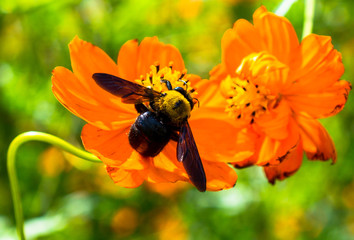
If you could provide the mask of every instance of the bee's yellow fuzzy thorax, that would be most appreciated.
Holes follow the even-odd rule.
[[[171,121],[177,125],[178,125],[189,118],[190,117],[191,107],[189,101],[180,93],[176,91],[168,91],[163,99],[161,99],[159,107],[159,111],[170,117]]]

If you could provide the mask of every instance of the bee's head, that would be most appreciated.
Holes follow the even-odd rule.
[[[172,125],[179,126],[184,122],[190,117],[190,113],[192,109],[193,103],[193,101],[191,105],[191,102],[184,94],[177,90],[169,90],[171,91],[164,92],[163,96],[160,100],[158,112],[167,117]]]

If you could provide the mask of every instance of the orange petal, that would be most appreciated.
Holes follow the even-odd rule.
[[[109,131],[103,130],[87,123],[83,128],[81,136],[85,149],[90,152],[99,157],[106,165],[110,165],[112,167],[117,167],[121,165],[128,160],[131,156],[133,150],[129,144],[128,135],[130,124],[128,124],[120,129],[116,130]]]
[[[236,128],[234,124],[225,120],[229,118],[228,117],[224,110],[218,111],[213,111],[209,108],[202,108],[197,111],[189,121],[201,158],[209,161],[224,162],[232,162],[241,161],[253,154],[254,150],[254,146],[251,137],[239,128]],[[212,114],[213,118],[210,117]]]
[[[95,83],[91,76],[95,73],[108,73],[114,75],[118,75],[118,69],[115,63],[104,51],[90,43],[80,39],[76,36],[69,44],[70,56],[71,58],[73,71],[78,78],[82,83],[85,87],[86,85],[89,90]]]
[[[252,157],[246,158],[246,159],[235,162],[230,162],[230,164],[231,164],[236,168],[240,169],[245,168],[252,166],[256,163],[257,159],[251,156]]]
[[[135,151],[132,152],[131,156],[118,167],[119,169],[124,170],[124,173],[128,174],[128,173],[137,175],[140,171],[140,177],[143,176],[146,181],[154,183],[167,182],[175,182],[180,180],[184,181],[188,181],[188,176],[184,170],[182,164],[177,161],[175,152],[176,146],[169,143],[159,155],[153,158],[151,157],[143,157]]]
[[[239,160],[235,162],[234,161],[230,161],[230,162],[234,167],[239,168],[243,168],[255,165],[258,160],[258,158],[259,152],[263,142],[264,136],[264,134],[260,134],[253,130],[252,126],[247,127],[249,128],[244,128],[242,131],[246,134],[248,139],[252,139],[253,150],[253,154],[242,160]],[[249,141],[244,143],[246,144],[250,142]]]
[[[118,67],[110,57],[103,51],[99,48],[87,42],[75,37],[69,45],[70,54],[73,72],[79,81],[82,87],[82,92],[86,92],[86,94],[90,96],[94,96],[96,100],[100,102],[101,105],[106,107],[115,109],[118,107],[127,111],[132,111],[131,106],[121,103],[120,99],[116,97],[104,90],[96,84],[96,82],[92,78],[93,73],[106,73],[118,76]]]
[[[210,191],[217,191],[234,187],[236,183],[237,179],[237,175],[234,169],[231,168],[228,164],[224,163],[217,162],[203,161],[203,164],[206,176],[207,182],[207,190]]]
[[[120,77],[124,79],[132,81],[140,77],[138,76],[137,72],[138,60],[138,53],[139,49],[137,40],[129,40],[122,46],[119,52],[117,61],[118,65],[119,78]]]
[[[192,111],[191,117],[188,121],[192,121],[200,119],[210,119],[212,116],[212,119],[223,121],[231,125],[236,125],[234,119],[229,117],[227,112],[225,112],[225,106],[212,107],[208,106],[202,106],[204,107],[197,108]],[[238,128],[240,128],[239,125]]]
[[[151,182],[162,182],[167,181],[174,182],[180,180],[185,181],[189,181],[188,176],[185,171],[182,164],[176,160],[176,142],[170,142],[164,149],[161,154],[154,158],[154,168],[149,171],[149,177],[155,180]],[[220,163],[208,161],[202,159],[203,164],[207,180],[207,190],[212,191],[216,191],[233,187],[235,185],[237,178],[236,172],[226,163]],[[164,180],[160,179],[163,178]]]
[[[161,169],[178,174],[179,175],[188,176],[185,171],[183,167],[182,163],[178,162],[177,159],[176,148],[177,150],[177,143],[171,140],[165,147],[159,155],[153,159],[153,165],[157,168]]]
[[[299,43],[296,33],[292,25],[285,17],[281,17],[274,14],[275,13],[268,12],[264,6],[262,6],[256,10],[253,16],[254,27],[258,30],[260,37],[254,40],[259,41],[262,46],[262,50],[265,50],[270,53],[277,57],[277,59],[288,65],[293,57],[293,54],[298,47]]]
[[[179,163],[176,159],[175,153],[173,159],[171,159],[165,155],[164,152],[170,152],[168,156],[169,156],[175,147],[175,146],[170,145],[159,154],[159,155],[153,158],[149,157],[143,157],[134,150],[129,158],[120,165],[118,166],[107,165],[107,171],[116,184],[120,186],[127,187],[137,187],[145,180],[149,182],[156,183],[161,183],[181,181],[189,181],[187,173],[184,171],[182,163]],[[107,164],[107,159],[101,158]]]
[[[308,94],[302,94],[285,96],[294,112],[299,113],[304,112],[310,116],[314,118],[322,118],[331,116],[335,115],[342,110],[347,100],[350,89],[351,91],[351,86],[349,82],[342,80],[336,82],[325,90],[318,93]]]
[[[229,73],[227,72],[225,64],[222,63],[217,65],[209,72],[210,77],[210,81],[213,82],[217,82],[214,84],[219,84],[221,80],[225,79]]]
[[[166,182],[189,181],[188,176],[183,167],[183,164],[177,161],[176,153],[175,155],[176,150],[175,146],[168,144],[162,152],[158,156],[154,157],[153,162],[149,170],[148,175],[148,181],[153,183]]]
[[[303,143],[303,147],[307,154],[308,159],[315,160],[317,159],[322,160],[327,160],[332,159],[332,162],[335,163],[337,156],[335,147],[333,142],[330,136],[325,129],[318,121],[302,115],[298,115],[296,119],[298,123],[300,128],[300,132]]]
[[[132,170],[127,170],[120,168],[114,167],[107,165],[106,168],[107,172],[114,182],[118,185],[122,187],[129,188],[134,188],[140,186],[144,181],[145,177],[145,173],[144,171]]]
[[[224,34],[221,42],[222,50],[222,61],[225,66],[226,71],[233,76],[237,67],[240,65],[243,58],[253,52],[258,52],[262,50],[260,42],[259,43],[260,35],[253,25],[244,19],[239,19],[241,20],[236,21],[232,29],[227,30]]]
[[[144,75],[150,71],[150,66],[158,62],[161,68],[168,66],[171,61],[173,62],[173,69],[180,71],[185,69],[184,63],[181,55],[177,48],[169,44],[165,44],[159,41],[157,37],[148,37],[143,39],[143,40],[140,44],[138,52],[137,78],[142,74]]]
[[[290,73],[290,81],[294,84],[289,88],[284,90],[284,94],[290,95],[314,93],[317,93],[325,91],[333,85],[341,76],[344,72],[344,67],[341,54],[333,48],[331,41],[331,37],[311,34],[303,39],[300,49],[296,51],[296,55],[292,62],[292,67]]]
[[[197,91],[198,95],[196,96],[199,102],[200,106],[204,108],[205,107],[225,107],[227,103],[220,91],[220,81],[216,81],[203,79],[199,81],[195,84],[193,84],[193,88]],[[197,109],[194,109],[192,114],[193,116]]]
[[[264,167],[264,170],[269,182],[273,184],[275,183],[276,179],[281,180],[285,179],[285,178],[290,176],[296,172],[300,167],[302,163],[303,155],[303,150],[301,141],[299,141],[299,142],[290,152],[287,156],[280,164],[276,166],[272,166]]]
[[[140,155],[139,153],[133,150],[133,151],[128,159],[127,159],[118,167],[126,170],[143,170],[149,167],[149,159]]]
[[[134,121],[136,114],[134,107],[121,103],[117,97],[112,96],[110,100],[100,98],[100,95],[96,95],[92,92],[86,90],[81,81],[68,69],[61,67],[57,67],[53,70],[52,83],[52,90],[57,99],[69,110],[74,114],[91,124],[97,127],[108,130],[109,129],[119,128],[119,125]],[[103,101],[107,100],[107,102]]]
[[[260,130],[264,132],[269,138],[276,139],[283,139],[287,137],[288,135],[288,129],[289,117],[290,117],[292,113],[290,108],[286,101],[282,100],[276,108],[269,111],[260,116],[256,119],[256,124],[259,126]]]
[[[297,145],[300,140],[299,130],[297,124],[293,119],[289,119],[289,123],[287,127],[288,137],[281,140],[277,140],[272,138],[268,136],[265,136],[264,139],[260,139],[262,142],[259,152],[258,160],[256,165],[276,165],[285,160],[292,151]]]

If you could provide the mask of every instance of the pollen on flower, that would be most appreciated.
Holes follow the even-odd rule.
[[[159,92],[164,92],[177,87],[181,87],[187,91],[193,98],[196,93],[195,90],[191,86],[191,84],[188,79],[191,76],[187,74],[187,70],[180,71],[173,69],[173,62],[171,61],[168,67],[160,68],[159,62],[155,62],[155,64],[150,66],[150,72],[140,76],[140,79],[134,80],[138,83],[144,86],[152,89]]]
[[[241,75],[235,78],[228,76],[223,84],[223,92],[227,95],[228,99],[227,100],[228,104],[226,110],[233,118],[237,119],[241,119],[249,122],[254,123],[255,119],[267,111],[269,107],[275,98],[266,87],[254,83],[250,80],[245,78]]]

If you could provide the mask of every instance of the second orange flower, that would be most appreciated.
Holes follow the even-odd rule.
[[[253,25],[247,21],[242,19],[235,22],[233,28],[226,31],[222,39],[222,62],[211,71],[211,81],[208,85],[219,86],[220,91],[216,91],[214,95],[214,101],[224,106],[224,109],[237,126],[242,126],[254,137],[255,149],[255,155],[242,161],[233,160],[233,164],[237,167],[243,167],[255,164],[263,166],[269,181],[274,183],[276,179],[283,179],[294,173],[301,165],[304,151],[309,159],[327,160],[331,158],[334,163],[337,157],[334,144],[330,136],[317,119],[333,116],[344,108],[351,86],[349,82],[343,80],[339,80],[344,71],[341,54],[333,48],[330,37],[311,34],[303,39],[300,44],[293,27],[287,19],[269,12],[263,6],[256,10],[253,16]]]

